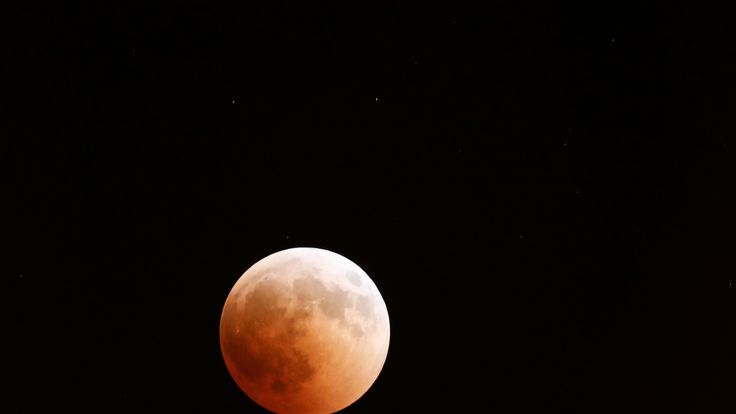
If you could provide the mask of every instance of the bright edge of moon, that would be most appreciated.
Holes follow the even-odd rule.
[[[339,254],[323,249],[302,247],[283,250],[267,256],[250,267],[235,283],[224,304],[220,324],[220,346],[227,369],[241,390],[262,407],[279,414],[319,414],[336,412],[354,403],[371,387],[382,369],[387,356],[390,336],[389,318],[385,303],[376,285],[359,266]]]

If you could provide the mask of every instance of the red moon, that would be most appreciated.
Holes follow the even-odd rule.
[[[230,291],[223,308],[220,324],[220,346],[227,369],[241,390],[262,407],[279,414],[320,414],[336,412],[354,403],[371,387],[381,371],[387,356],[390,336],[389,318],[385,303],[375,284],[361,268],[343,256],[326,250],[314,248],[293,248],[274,253],[257,262],[242,275]]]

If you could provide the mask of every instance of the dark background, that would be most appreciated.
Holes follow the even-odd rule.
[[[11,320],[5,327],[4,412],[260,412],[229,378],[219,351],[218,325],[221,308],[232,284],[252,263],[275,251],[300,245],[327,248],[351,258],[373,278],[387,302],[392,324],[391,348],[383,372],[369,392],[345,412],[660,413],[733,413],[736,381],[734,239],[736,45],[730,13],[689,2],[570,4],[503,1],[477,6],[399,2],[315,2],[107,1],[103,2],[22,2],[3,12],[3,163],[10,181],[6,188],[8,257],[2,292]]]

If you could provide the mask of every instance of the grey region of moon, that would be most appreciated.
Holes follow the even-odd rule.
[[[278,252],[266,257],[249,268],[234,285],[224,305],[220,325],[220,343],[226,366],[238,386],[253,400],[268,410],[284,414],[319,414],[339,411],[359,399],[370,387],[379,375],[387,356],[390,333],[388,314],[385,304],[376,286],[364,271],[353,262],[333,252],[314,248],[294,248]]]

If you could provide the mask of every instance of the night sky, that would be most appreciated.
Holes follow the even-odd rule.
[[[345,413],[487,412],[492,413],[733,413],[736,405],[736,279],[734,246],[736,199],[736,49],[732,13],[682,2],[599,2],[599,6],[545,2],[495,1],[481,6],[416,2],[235,2],[189,1],[19,2],[3,13],[3,95],[0,151],[6,183],[2,295],[11,315],[4,331],[3,394],[0,411],[12,413],[70,412],[261,413],[229,377],[220,353],[218,331],[221,308],[232,285],[249,266],[270,253],[297,245],[325,248],[349,257],[369,274],[381,291],[391,316],[391,346],[382,374],[368,393]]]

